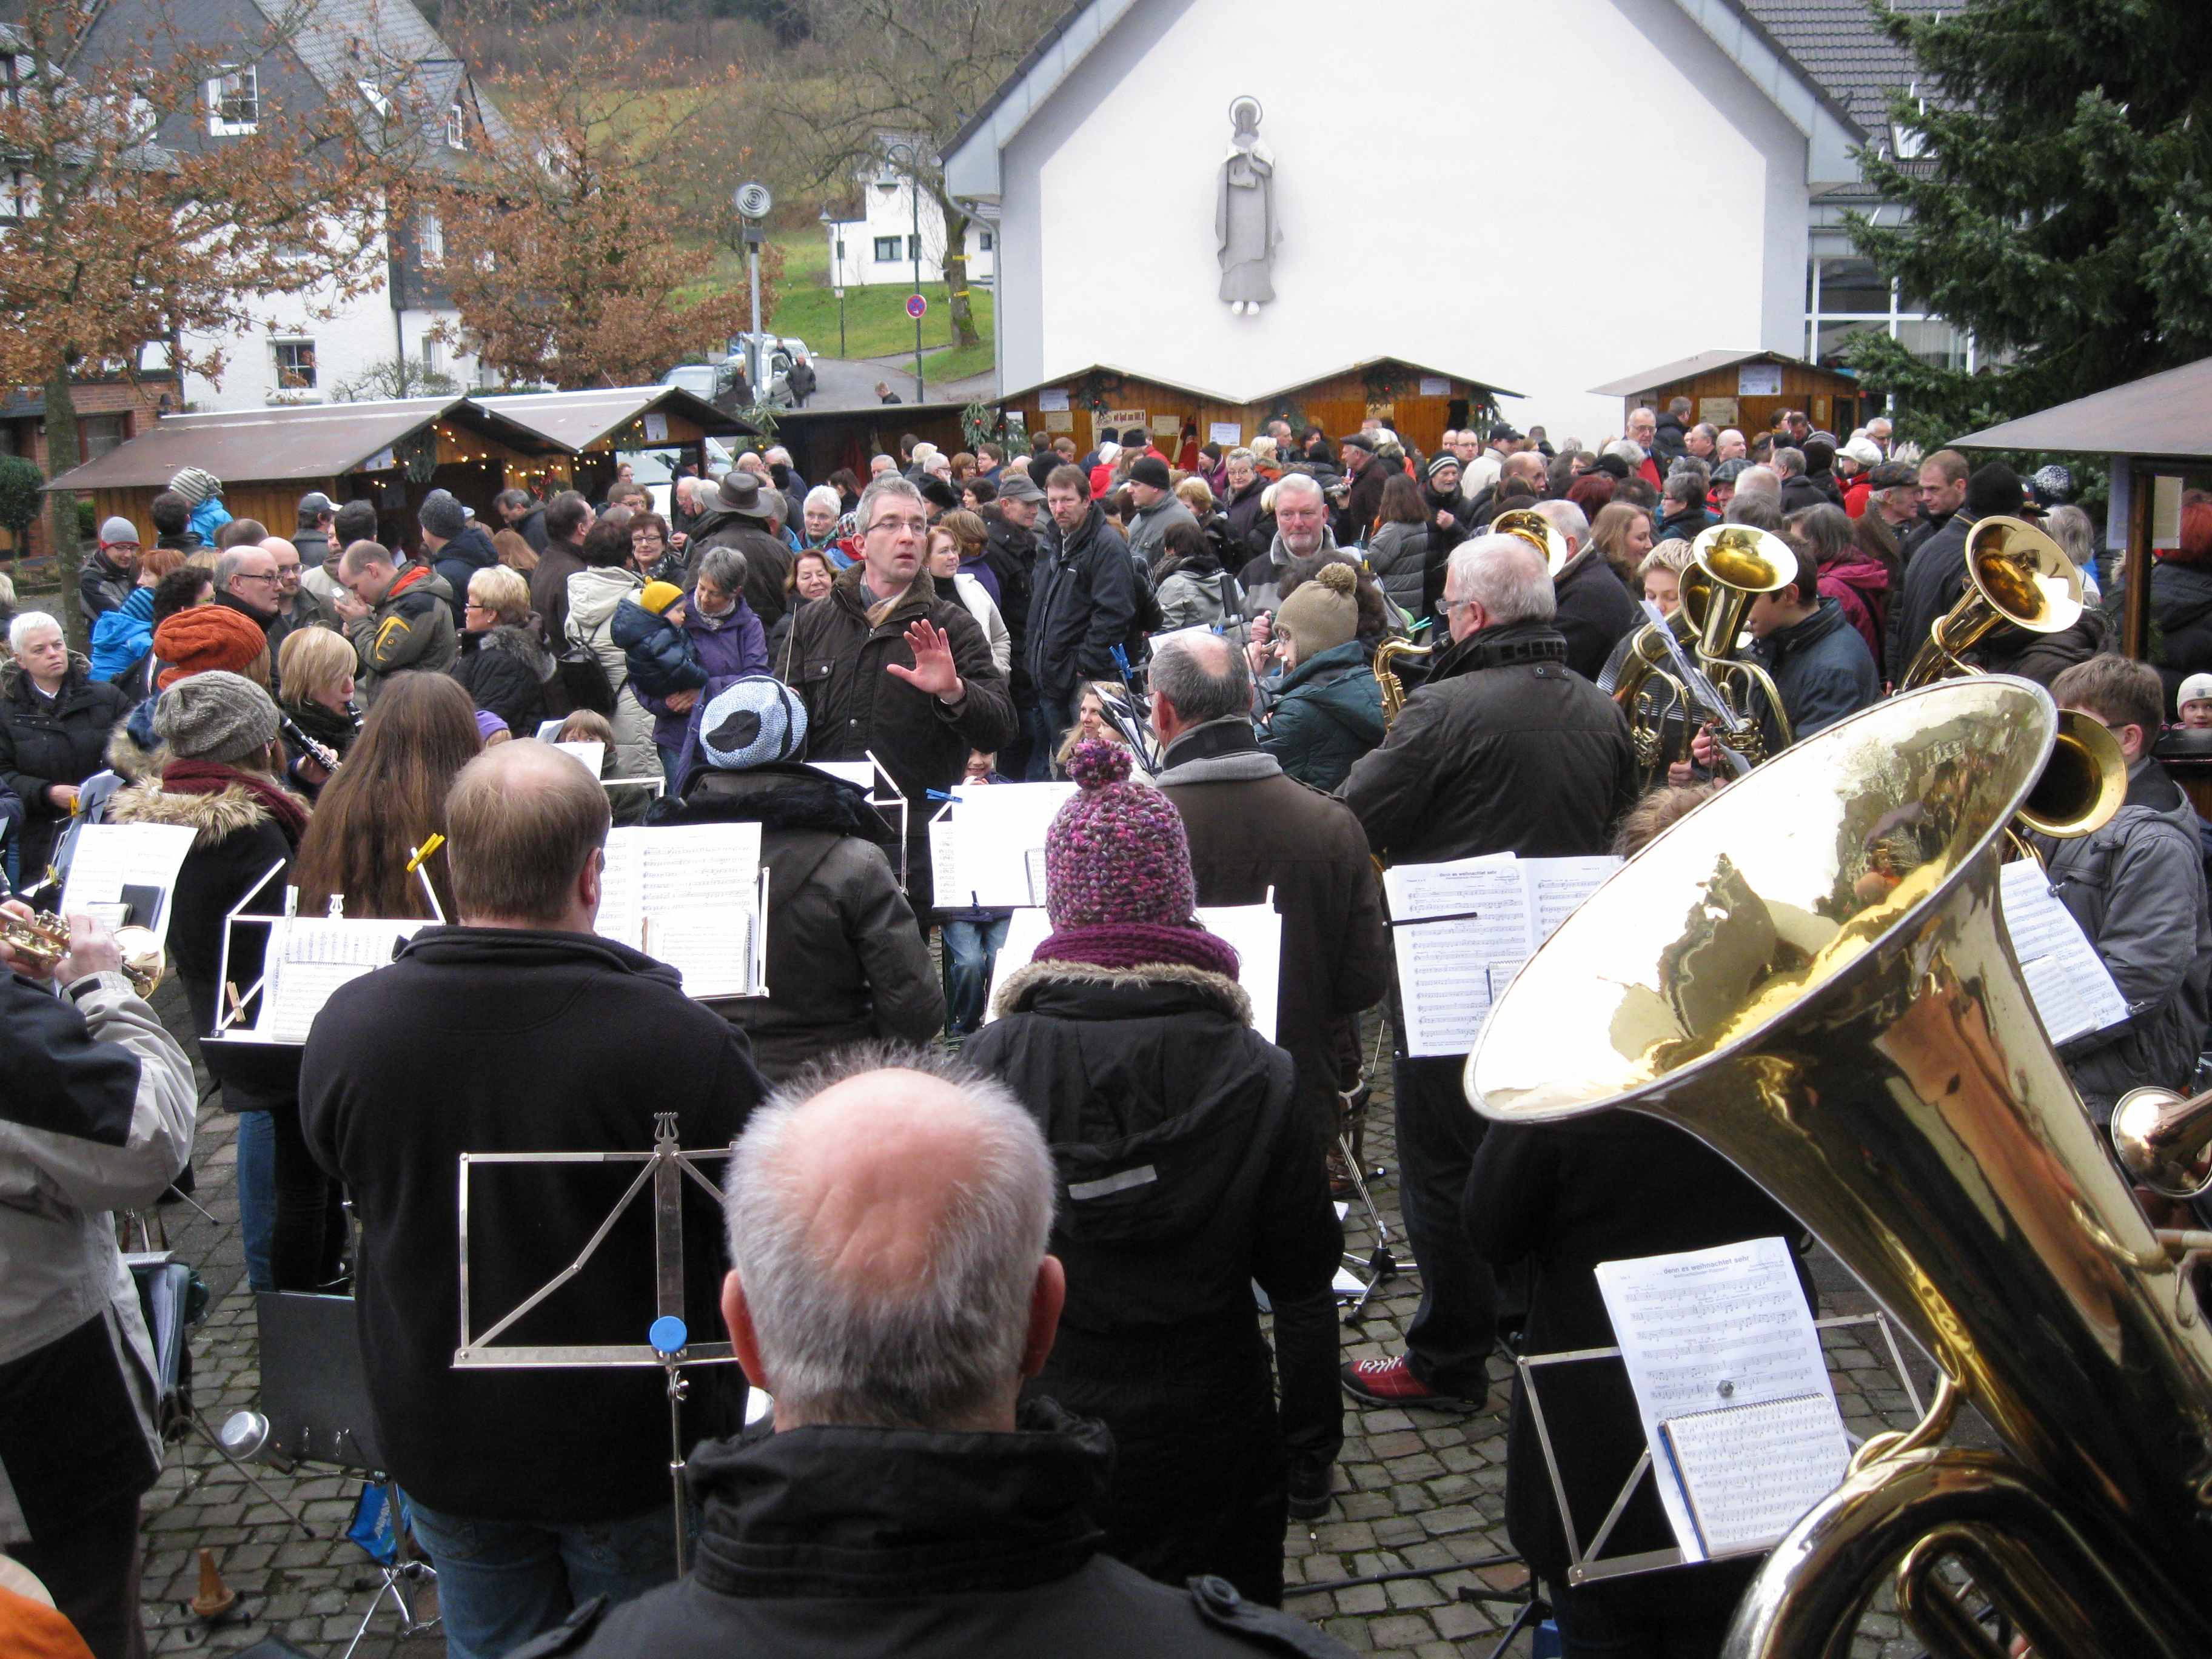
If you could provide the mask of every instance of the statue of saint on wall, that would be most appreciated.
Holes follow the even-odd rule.
[[[1263,112],[1257,100],[1240,96],[1229,106],[1233,130],[1231,148],[1218,170],[1216,229],[1222,276],[1218,296],[1237,314],[1255,314],[1263,304],[1273,301],[1272,267],[1275,247],[1281,239],[1273,198],[1274,164],[1271,153],[1259,141],[1257,129]]]

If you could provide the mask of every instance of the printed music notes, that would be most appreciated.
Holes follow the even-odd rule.
[[[417,921],[241,915],[232,918],[233,925],[266,926],[270,932],[263,961],[257,1016],[251,1026],[233,1020],[213,1035],[223,1040],[301,1046],[307,1041],[313,1022],[332,994],[341,988],[390,963],[407,940],[428,923]]]
[[[686,994],[696,999],[766,994],[758,823],[724,823],[672,826],[617,828],[609,834],[597,933],[673,965],[683,975]]]
[[[1686,1253],[1601,1263],[1595,1272],[1634,1392],[1654,1462],[1660,1496],[1686,1561],[1702,1560],[1729,1549],[1765,1547],[1841,1479],[1849,1449],[1813,1320],[1786,1241],[1773,1237]],[[1826,1409],[1822,1425],[1808,1423],[1814,1408],[1750,1415],[1745,1409],[1809,1398]],[[1725,1546],[1701,1536],[1693,1492],[1713,1531],[1732,1540]],[[1701,1419],[1715,1417],[1729,1419],[1717,1430]]]
[[[2046,872],[2029,859],[2002,866],[2000,889],[2004,923],[2034,1005],[2050,1042],[2056,1046],[2120,1022],[2129,1012],[2112,975],[2069,911],[2052,890]]]
[[[182,864],[198,834],[191,826],[145,823],[120,824],[84,823],[75,830],[59,908],[63,914],[88,914],[110,928],[131,923],[149,927],[166,943],[171,899]]]
[[[1524,860],[1508,853],[1437,864],[1398,866],[1384,872],[1409,1052],[1413,1056],[1461,1054],[1472,1049],[1493,1001],[1528,955],[1622,862],[1610,856]]]
[[[994,784],[953,789],[951,802],[928,823],[936,908],[1021,908],[1044,904],[1044,850],[1046,833],[1060,809],[1078,790],[1073,783]]]

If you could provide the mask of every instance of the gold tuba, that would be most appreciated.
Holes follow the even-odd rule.
[[[1540,514],[1529,508],[1514,508],[1498,514],[1488,526],[1488,533],[1510,535],[1526,542],[1544,558],[1549,573],[1556,580],[1571,556],[1565,538]]]
[[[1498,1002],[1465,1069],[1468,1096],[1487,1117],[1534,1123],[1621,1106],[1674,1122],[1730,1158],[1811,1228],[1934,1358],[1943,1377],[1931,1416],[1910,1435],[1869,1440],[1841,1486],[1796,1525],[1762,1566],[1739,1608],[1727,1651],[1735,1656],[1839,1656],[1881,1579],[1894,1578],[1903,1613],[1936,1652],[1999,1656],[1939,1574],[1954,1563],[2024,1632],[2040,1659],[2212,1653],[2212,1334],[2174,1258],[2212,1237],[2154,1232],[2043,1033],[1999,913],[2000,840],[2044,770],[2057,727],[2049,695],[2026,680],[1985,675],[1900,695],[1792,748],[1679,822],[1592,896],[1525,964]],[[1933,1445],[1960,1400],[1974,1404],[2007,1449],[1999,1454]]]
[[[1796,580],[1799,562],[1784,538],[1747,525],[1721,524],[1708,527],[1693,540],[1695,562],[1681,574],[1681,607],[1698,617],[1696,661],[1740,720],[1736,732],[1718,731],[1715,736],[1754,764],[1765,757],[1760,724],[1762,708],[1771,713],[1783,747],[1790,745],[1794,735],[1778,688],[1763,666],[1739,656],[1739,641],[1751,604],[1760,594],[1777,591]]]
[[[2063,550],[2048,536],[2019,518],[1996,515],[1977,521],[1967,534],[1965,553],[1967,586],[1953,609],[1931,627],[1929,638],[1916,652],[1899,690],[1906,690],[1974,671],[1959,657],[1997,626],[2008,624],[2033,633],[2056,633],[2075,625],[2082,612],[2081,574]]]

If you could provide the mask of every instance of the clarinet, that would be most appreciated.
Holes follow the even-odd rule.
[[[328,774],[334,774],[341,763],[341,757],[333,750],[304,732],[292,717],[280,711],[280,721],[285,735]]]

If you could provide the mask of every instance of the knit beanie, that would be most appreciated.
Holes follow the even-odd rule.
[[[106,520],[100,526],[98,539],[102,545],[115,545],[120,544],[137,544],[140,541],[140,534],[136,526],[128,518],[115,516]]]
[[[1457,470],[1461,468],[1462,463],[1457,456],[1446,452],[1434,457],[1426,464],[1425,477],[1433,483],[1441,472],[1447,469]]]
[[[787,759],[803,751],[807,732],[806,708],[790,687],[771,675],[741,677],[710,699],[697,730],[701,750],[709,764],[720,770],[740,770]]]
[[[1358,632],[1357,576],[1351,566],[1332,559],[1279,604],[1273,631],[1288,636],[1295,642],[1300,663],[1352,640]]]
[[[1079,792],[1061,807],[1046,834],[1047,909],[1054,930],[1129,923],[1182,927],[1190,924],[1195,908],[1194,885],[1183,822],[1176,808],[1160,790],[1129,781],[1133,758],[1127,749],[1098,738],[1079,743],[1067,766]]]
[[[2200,672],[2185,677],[2179,687],[2176,700],[2177,708],[2194,701],[2212,700],[2212,673]]]
[[[443,540],[450,540],[460,534],[466,524],[466,514],[459,501],[447,490],[434,489],[424,500],[416,515],[422,530]]]
[[[161,693],[153,715],[154,730],[175,757],[234,763],[257,755],[277,737],[280,721],[277,708],[264,689],[234,672],[215,671],[191,675]]]
[[[240,612],[222,605],[202,605],[175,612],[165,619],[154,632],[153,647],[155,659],[167,665],[156,682],[163,690],[187,678],[218,670],[236,674],[267,651],[265,634]]]
[[[222,486],[220,480],[206,471],[194,467],[184,467],[173,475],[168,484],[169,489],[183,496],[188,504],[195,507],[222,494]]]
[[[666,581],[656,580],[647,583],[637,596],[637,602],[646,610],[657,616],[664,616],[668,610],[684,599],[683,590],[677,585]]]
[[[482,741],[488,744],[497,735],[512,735],[507,723],[496,714],[481,708],[475,711],[474,718]]]

